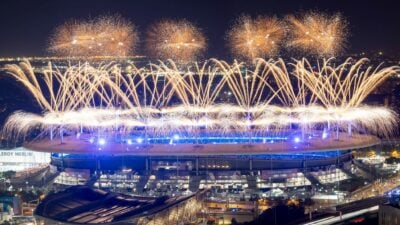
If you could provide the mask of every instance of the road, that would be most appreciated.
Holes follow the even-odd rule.
[[[365,209],[357,210],[357,211],[344,214],[337,216],[332,216],[322,219],[307,223],[303,224],[306,225],[327,225],[337,223],[341,221],[355,217],[370,212],[374,212],[378,210],[380,206],[376,205]]]

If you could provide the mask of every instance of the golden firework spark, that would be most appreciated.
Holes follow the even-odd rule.
[[[285,28],[282,22],[281,22],[275,17],[268,17],[260,16],[254,19],[248,16],[243,16],[238,18],[235,25],[232,29],[227,32],[227,37],[231,51],[236,56],[242,58],[249,59],[269,57],[278,54],[280,46],[285,35]]]
[[[288,42],[288,46],[306,53],[323,56],[334,56],[342,50],[344,46],[347,34],[346,23],[340,14],[332,15],[333,16],[327,14],[314,12],[310,12],[299,16],[288,16],[287,19],[290,30],[290,39]]]
[[[199,56],[206,48],[206,40],[201,30],[191,23],[185,20],[176,21],[170,20],[163,20],[163,21],[153,24],[149,29],[147,33],[146,46],[147,52],[153,57],[161,59],[172,59],[182,61],[187,61],[192,60]]]
[[[134,25],[119,16],[105,16],[94,19],[85,21],[71,21],[57,27],[50,41],[49,47],[49,51],[62,56],[126,56],[132,53],[138,41],[138,36]]]

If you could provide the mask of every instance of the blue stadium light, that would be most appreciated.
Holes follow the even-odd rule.
[[[136,139],[136,142],[140,144],[143,143],[143,138],[140,138],[140,137]]]
[[[324,130],[322,134],[322,139],[326,139],[328,137],[328,133]]]
[[[132,140],[130,139],[128,139],[127,142],[128,145],[131,145],[132,144]]]
[[[179,138],[180,138],[178,134],[174,134],[176,135],[173,135],[173,139],[175,140],[179,140]]]
[[[104,138],[101,138],[98,140],[98,144],[101,145],[105,145],[106,141]]]
[[[298,143],[302,140],[298,137],[295,137],[294,140],[295,143]]]

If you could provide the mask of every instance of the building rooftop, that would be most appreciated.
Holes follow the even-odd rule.
[[[130,196],[121,194],[106,192],[98,189],[94,189],[84,186],[75,186],[58,193],[47,196],[38,206],[35,212],[36,215],[47,219],[70,224],[111,224],[144,216],[148,216],[154,214],[192,197],[193,195],[182,197],[148,197]]]

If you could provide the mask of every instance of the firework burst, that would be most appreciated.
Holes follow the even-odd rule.
[[[138,40],[138,36],[134,25],[119,16],[104,16],[92,20],[82,21],[71,21],[57,27],[50,41],[49,47],[49,51],[61,56],[125,56],[130,54],[134,49]]]
[[[153,57],[161,59],[173,59],[181,61],[186,61],[194,59],[200,55],[206,49],[206,40],[201,30],[191,23],[185,20],[178,21],[164,20],[151,26],[147,32],[146,47],[148,53]]]
[[[353,128],[389,136],[393,132],[396,122],[396,113],[384,107],[370,107],[362,105],[363,100],[381,83],[388,77],[399,73],[400,67],[375,68],[367,66],[367,58],[356,61],[349,59],[342,64],[333,66],[327,58],[318,62],[319,67],[315,68],[307,59],[297,60],[287,64],[283,59],[276,60],[255,59],[251,67],[245,67],[243,63],[236,61],[232,64],[214,58],[201,64],[193,63],[180,67],[170,60],[137,68],[133,63],[129,63],[130,73],[124,73],[120,64],[112,63],[93,66],[88,63],[61,68],[51,64],[40,73],[36,73],[29,62],[4,66],[5,71],[23,85],[32,95],[43,109],[45,115],[37,115],[20,112],[9,118],[6,123],[4,134],[24,135],[35,128],[68,130],[79,128],[112,130],[117,128],[130,132],[139,127],[146,127],[147,132],[155,135],[179,132],[190,134],[200,127],[206,127],[209,132],[216,134],[232,133],[236,134],[247,131],[252,125],[257,132],[278,132],[289,129],[292,124],[297,124],[304,130],[331,124],[342,130]],[[226,93],[231,93],[231,100],[220,103]]]
[[[232,29],[227,33],[227,37],[231,51],[236,56],[242,58],[249,59],[269,57],[275,55],[279,52],[279,48],[285,35],[285,28],[282,22],[281,22],[275,17],[266,17],[260,16],[254,19],[248,16],[239,17]]]
[[[298,16],[294,16],[292,15],[287,17],[287,21],[290,29],[290,37],[288,43],[288,47],[296,49],[304,52],[322,56],[333,56],[338,54],[343,49],[347,34],[346,23],[339,13],[332,16],[321,13],[311,12]]]

